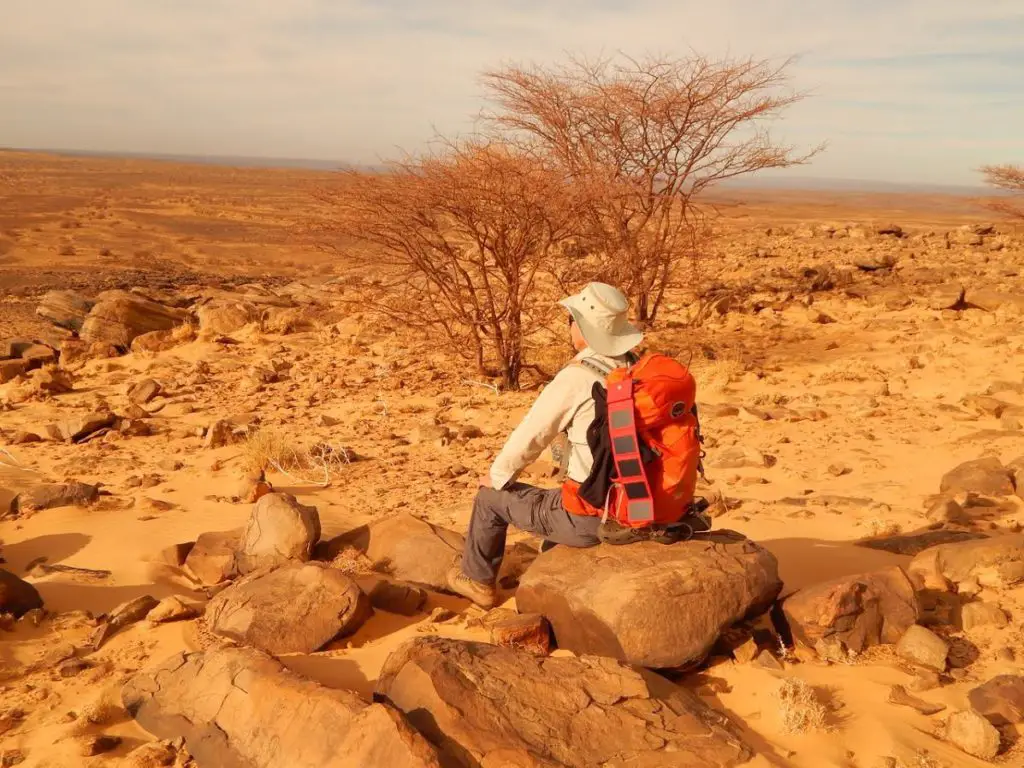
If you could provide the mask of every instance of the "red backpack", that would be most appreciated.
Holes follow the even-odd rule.
[[[693,499],[698,476],[701,472],[702,444],[696,406],[696,381],[685,365],[664,355],[647,354],[631,366],[614,369],[607,375],[607,433],[614,469],[605,509],[599,509],[580,496],[580,484],[567,479],[562,488],[563,505],[573,514],[608,516],[628,528],[675,523],[684,517]]]

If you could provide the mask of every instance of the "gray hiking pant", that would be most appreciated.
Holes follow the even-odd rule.
[[[515,482],[503,491],[481,487],[475,499],[462,562],[462,570],[465,575],[478,582],[493,583],[499,570],[504,553],[508,525],[540,536],[553,543],[574,547],[590,547],[599,544],[597,533],[600,522],[600,517],[572,515],[562,507],[560,489],[543,489]]]

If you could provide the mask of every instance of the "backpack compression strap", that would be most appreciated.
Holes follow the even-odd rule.
[[[608,392],[608,423],[613,457],[617,472],[616,482],[625,490],[627,517],[630,524],[654,522],[654,509],[653,496],[643,466],[636,426],[633,395],[633,380],[628,377],[610,386]]]

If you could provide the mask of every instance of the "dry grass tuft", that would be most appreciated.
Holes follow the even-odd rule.
[[[280,430],[265,427],[250,432],[247,437],[242,456],[243,470],[252,474],[264,474],[271,469],[303,483],[325,486],[329,484],[333,475],[343,467],[358,459],[355,453],[344,447],[322,442],[309,446],[303,446],[294,442],[289,436]]]
[[[789,733],[800,734],[812,731],[820,731],[827,730],[828,709],[821,701],[814,687],[799,678],[789,678],[782,681],[774,694],[779,703],[779,712],[784,730]]]

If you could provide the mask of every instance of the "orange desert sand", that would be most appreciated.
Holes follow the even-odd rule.
[[[3,568],[35,585],[47,609],[0,627],[0,752],[5,766],[145,765],[137,748],[155,739],[124,713],[91,718],[98,698],[114,696],[131,676],[183,650],[203,650],[221,643],[197,618],[163,624],[141,620],[112,635],[95,653],[88,646],[99,617],[133,598],[177,596],[200,609],[207,597],[160,554],[203,533],[244,527],[253,504],[235,501],[256,430],[275,435],[298,451],[319,443],[334,449],[322,488],[315,468],[266,474],[272,487],[318,509],[323,541],[397,513],[409,513],[464,534],[477,481],[544,381],[531,373],[523,392],[499,393],[425,339],[368,313],[349,278],[373,272],[355,246],[338,254],[318,250],[314,231],[330,214],[311,195],[327,174],[0,152],[0,339],[27,338],[59,347],[68,335],[34,313],[47,291],[71,289],[91,298],[103,290],[136,288],[161,304],[182,296],[252,303],[258,312],[229,334],[200,326],[196,337],[115,357],[65,359],[74,389],[56,395],[34,390],[28,374],[0,386],[0,515],[13,494],[47,483],[100,483],[102,495],[88,504],[21,512],[0,521]],[[930,532],[1013,535],[1024,525],[1024,503],[1014,495],[961,498],[961,514],[940,520],[934,511],[943,475],[964,462],[992,456],[1007,465],[1024,453],[1024,279],[1024,233],[967,197],[757,191],[722,194],[717,237],[694,282],[711,304],[705,323],[689,326],[698,298],[679,288],[648,337],[648,346],[692,362],[707,439],[707,485],[716,527],[740,532],[776,556],[786,596],[828,579],[908,566],[915,556],[862,545],[864,540]],[[928,624],[950,644],[950,666],[937,687],[912,695],[944,709],[932,716],[889,701],[894,686],[910,687],[917,672],[887,643],[846,659],[822,660],[811,648],[764,647],[778,664],[737,660],[719,646],[701,668],[671,676],[729,718],[756,755],[748,765],[811,768],[951,768],[989,765],[946,739],[945,719],[968,706],[967,693],[998,674],[1024,675],[1024,586],[978,584],[958,597],[1001,607],[1006,624],[964,628],[959,619]],[[409,638],[432,635],[487,642],[481,610],[451,595],[428,590],[427,604],[411,617],[379,610],[356,632],[313,654],[282,654],[284,665],[322,683],[370,698],[387,656]],[[25,434],[93,413],[128,413],[130,387],[151,378],[161,393],[134,409],[138,432],[109,429],[82,441],[25,441]],[[778,691],[787,678],[806,681],[824,710],[822,721],[797,732],[787,727]],[[332,561],[368,591],[385,575],[350,550]],[[997,764],[1024,765],[1019,726],[1004,726]],[[569,357],[560,315],[541,358],[550,372]],[[523,479],[550,485],[553,472],[547,453]],[[100,734],[121,738],[109,752],[85,756]],[[508,544],[534,549],[539,540],[516,533]],[[65,678],[62,665],[74,657],[89,662]],[[48,569],[48,565],[107,571],[109,576]],[[223,440],[209,437],[217,421],[228,421]],[[504,609],[515,609],[514,589],[503,591]]]

